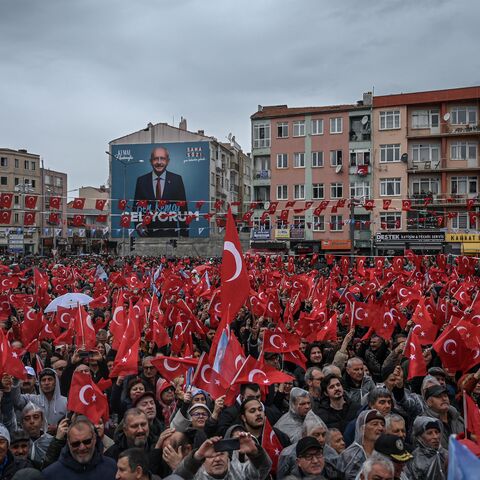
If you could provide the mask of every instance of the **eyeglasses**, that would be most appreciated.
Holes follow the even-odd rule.
[[[191,417],[196,418],[204,417],[208,417],[209,416],[208,413],[198,412],[200,413],[195,413],[191,414]]]
[[[145,366],[144,365],[143,370],[151,370],[156,368],[153,366]]]
[[[69,443],[70,447],[75,449],[80,447],[80,445],[88,446],[91,445],[92,441],[93,441],[93,437],[90,437],[90,438],[83,440],[76,441],[72,442]]]
[[[318,451],[320,452],[309,454],[307,454],[300,457],[308,462],[312,462],[314,460],[321,460],[323,457],[323,451]]]

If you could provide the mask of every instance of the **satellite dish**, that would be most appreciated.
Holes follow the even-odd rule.
[[[343,166],[341,165],[337,165],[335,171],[338,174],[342,172]]]
[[[361,121],[362,125],[366,125],[368,123],[369,119],[370,118],[366,115],[362,117]]]
[[[406,153],[402,154],[401,159],[402,162],[407,163],[408,161],[408,155],[409,154]]]
[[[445,113],[443,117],[444,120],[447,121],[450,119],[450,113]]]

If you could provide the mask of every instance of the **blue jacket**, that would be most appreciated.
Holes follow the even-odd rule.
[[[99,479],[104,480],[114,480],[117,470],[116,462],[112,459],[104,456],[101,452],[103,445],[97,438],[96,448],[93,456],[91,460],[88,464],[79,464],[71,455],[69,450],[68,443],[62,450],[59,460],[49,466],[42,472],[46,480],[95,480]]]

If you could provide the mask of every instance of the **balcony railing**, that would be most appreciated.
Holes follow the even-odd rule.
[[[474,206],[480,206],[480,198],[478,194],[433,194],[428,192],[421,194],[412,194],[409,198],[412,202],[412,207],[418,207],[425,206],[425,202],[428,205],[460,206],[458,205],[466,206],[467,200],[474,200]]]
[[[371,133],[369,132],[350,132],[349,135],[349,140],[352,142],[357,142],[370,141],[371,139]]]
[[[263,180],[267,180],[271,178],[271,171],[269,170],[255,170],[254,173],[254,179]]]

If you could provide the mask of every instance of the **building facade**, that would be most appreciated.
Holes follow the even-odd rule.
[[[18,253],[33,254],[39,252],[41,219],[41,202],[37,200],[35,208],[26,208],[25,201],[26,196],[31,195],[40,196],[42,192],[40,161],[40,155],[30,153],[24,149],[17,150],[0,148],[0,194],[12,194],[11,208],[5,208],[1,211],[11,212],[10,219],[0,225],[0,253]],[[24,226],[24,218],[26,213],[33,213],[33,223]]]

